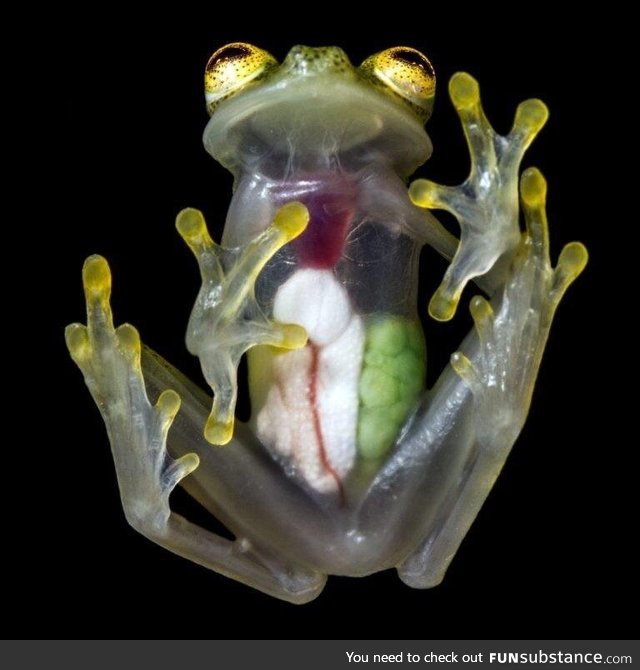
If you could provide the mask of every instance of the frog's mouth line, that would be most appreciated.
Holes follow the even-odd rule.
[[[256,141],[261,144],[264,153],[275,151],[282,155],[313,156],[339,155],[359,147],[385,155],[402,176],[408,176],[431,155],[432,146],[421,122],[409,109],[397,104],[394,99],[356,79],[327,73],[283,82],[276,81],[266,86],[250,89],[221,103],[207,124],[203,138],[206,149],[218,161],[233,172],[237,171],[245,161],[251,160],[254,170]]]

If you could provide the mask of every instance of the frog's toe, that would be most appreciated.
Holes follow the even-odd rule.
[[[551,277],[549,292],[550,303],[555,307],[568,287],[580,274],[584,269],[588,261],[588,253],[584,245],[579,242],[572,242],[566,245],[561,251],[556,268],[552,269],[549,254],[549,241],[548,224],[546,214],[546,198],[547,186],[544,178],[540,171],[535,168],[528,168],[521,177],[520,190],[522,203],[526,225],[526,237],[531,243],[531,255],[534,262],[545,274]]]
[[[469,110],[477,107],[480,103],[480,93],[478,81],[466,72],[457,72],[452,77],[449,83],[449,94],[456,110]]]
[[[205,425],[204,432],[205,439],[211,444],[219,446],[223,446],[229,443],[233,437],[234,423],[234,418],[220,419],[217,411],[212,411]]]
[[[471,300],[469,308],[480,344],[479,353],[476,363],[472,362],[466,355],[459,351],[451,355],[451,364],[454,370],[472,392],[475,397],[479,398],[485,384],[494,385],[500,381],[495,378],[491,379],[491,373],[487,374],[487,368],[495,362],[492,358],[495,354],[495,314],[491,305],[484,297],[478,295]]]
[[[479,372],[473,363],[464,353],[457,351],[452,354],[450,360],[452,368],[476,397],[482,392],[482,383]]]
[[[126,360],[138,370],[140,369],[141,347],[141,342],[139,334],[136,328],[130,324],[126,323],[118,327],[115,331],[120,351]]]
[[[91,354],[91,348],[87,329],[85,325],[78,323],[74,323],[67,326],[65,330],[65,341],[70,354],[75,363],[80,367],[88,360]]]
[[[540,99],[534,98],[523,101],[517,109],[512,132],[517,132],[521,133],[528,138],[533,139],[545,124],[549,116],[549,110],[545,103]]]
[[[431,298],[429,305],[429,313],[432,318],[438,321],[448,321],[454,316],[464,289],[468,282],[473,278],[484,274],[490,270],[496,260],[495,247],[492,243],[491,233],[487,233],[484,239],[479,235],[471,234],[471,242],[468,236],[463,234],[458,250],[452,262],[447,269],[440,285]]]
[[[423,179],[417,179],[409,186],[409,196],[413,204],[421,208],[438,209],[442,209],[455,214],[457,198],[457,188],[437,184],[429,180]]]
[[[521,197],[530,232],[534,232],[531,228],[538,223],[540,213],[544,211],[546,200],[547,185],[543,175],[537,168],[531,167],[524,171],[521,177],[520,186]]]
[[[512,128],[506,138],[506,145],[508,156],[511,162],[516,164],[516,169],[524,153],[546,123],[549,117],[549,111],[544,102],[538,99],[529,99],[522,102],[517,109]]]
[[[110,302],[112,280],[109,266],[105,258],[99,255],[92,255],[86,259],[82,271],[83,286],[86,301],[87,315],[87,322],[90,338],[94,338],[101,335],[111,334],[113,330],[113,323]]]
[[[107,262],[102,256],[92,255],[86,259],[82,271],[83,286],[86,304],[87,325],[76,323],[70,325],[66,328],[65,337],[67,347],[74,362],[80,367],[84,374],[93,377],[99,370],[104,361],[104,357],[113,347],[115,334],[110,304],[111,284],[111,273]]]
[[[436,290],[429,303],[428,310],[429,314],[434,320],[443,322],[451,320],[455,314],[462,292],[462,287],[453,285],[449,282],[445,283],[444,283]]]
[[[576,278],[580,275],[587,265],[588,259],[588,252],[584,244],[577,242],[571,242],[564,246],[560,254],[557,265],[554,272],[554,278],[552,288],[552,293],[554,300],[559,301],[566,290]]]

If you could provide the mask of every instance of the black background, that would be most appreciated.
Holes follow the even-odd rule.
[[[29,391],[39,409],[27,423],[24,442],[14,444],[20,466],[5,475],[10,494],[8,576],[19,588],[7,600],[6,637],[419,638],[600,638],[632,636],[631,622],[623,607],[632,597],[635,576],[628,567],[635,472],[627,462],[636,439],[618,433],[622,415],[608,372],[619,365],[617,352],[604,338],[621,330],[609,298],[614,259],[606,256],[603,241],[621,222],[602,211],[601,183],[612,160],[603,141],[602,116],[607,60],[593,35],[607,25],[560,25],[552,12],[503,19],[487,11],[436,13],[427,5],[389,7],[386,14],[346,26],[338,8],[300,8],[292,14],[272,9],[257,17],[239,3],[235,23],[210,12],[154,13],[143,20],[115,12],[74,17],[76,29],[60,20],[48,58],[54,60],[53,128],[36,134],[39,146],[32,161],[45,166],[53,191],[37,244],[47,271],[40,277],[36,356],[31,355]],[[373,52],[401,43],[417,48],[431,57],[440,83],[436,106],[428,127],[435,155],[419,173],[442,183],[460,183],[469,167],[459,124],[446,93],[446,83],[455,70],[466,69],[479,80],[487,114],[499,131],[507,132],[517,103],[529,96],[541,97],[551,109],[550,121],[525,158],[525,165],[539,165],[548,180],[552,252],[555,259],[563,243],[580,238],[592,253],[589,266],[560,307],[542,367],[529,419],[497,484],[458,553],[442,586],[429,591],[410,590],[390,571],[362,579],[330,578],[324,593],[311,604],[296,607],[261,594],[163,551],[129,529],[122,515],[106,432],[76,367],[69,361],[62,338],[64,324],[84,319],[80,274],[83,258],[96,251],[108,257],[114,276],[113,306],[117,322],[133,321],[145,341],[190,375],[199,379],[198,365],[183,348],[184,329],[199,282],[195,262],[173,228],[174,215],[184,206],[201,207],[217,240],[230,197],[231,179],[203,150],[200,136],[207,119],[202,99],[202,69],[211,51],[234,39],[255,43],[282,59],[294,43],[341,45],[356,64]],[[431,383],[470,325],[464,308],[454,325],[426,324]],[[427,251],[420,306],[423,312],[445,266]]]

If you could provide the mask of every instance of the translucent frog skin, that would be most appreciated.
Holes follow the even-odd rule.
[[[566,245],[554,269],[549,258],[544,179],[535,168],[517,176],[523,154],[548,117],[546,107],[536,99],[520,104],[510,134],[497,136],[482,112],[477,81],[463,72],[453,76],[448,89],[468,140],[472,167],[466,182],[453,188],[418,179],[406,189],[406,179],[432,152],[424,126],[432,107],[436,79],[427,58],[412,48],[396,47],[374,55],[356,69],[339,48],[293,47],[282,64],[257,47],[237,42],[217,51],[206,66],[205,91],[211,119],[204,133],[205,148],[235,175],[235,186],[221,247],[212,242],[200,211],[186,209],[178,215],[176,227],[198,260],[203,283],[187,329],[187,347],[199,358],[214,401],[141,343],[137,331],[128,323],[114,329],[109,303],[111,274],[103,257],[90,256],[83,269],[88,324],[67,327],[67,344],[104,418],[111,443],[124,510],[130,525],[153,541],[200,564],[286,601],[304,604],[319,595],[329,574],[362,576],[395,566],[402,581],[417,589],[437,586],[490,490],[524,422],[553,315],[563,293],[587,263],[587,252],[579,242]],[[454,317],[465,285],[473,278],[489,298],[474,296],[469,303],[475,325],[431,390],[424,390],[426,351],[416,305],[419,251],[427,242],[451,262],[428,307],[431,318],[442,321]],[[170,509],[169,494],[178,483],[232,531],[233,541],[196,526]],[[247,352],[253,417],[248,424],[234,422],[237,365]],[[459,219],[460,241],[439,225],[429,209],[447,209]],[[519,226],[519,203],[524,213],[524,231]]]

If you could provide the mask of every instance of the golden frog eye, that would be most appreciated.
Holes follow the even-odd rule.
[[[393,47],[372,55],[361,64],[360,70],[365,77],[397,95],[407,102],[417,115],[424,121],[430,116],[434,101],[436,77],[433,67],[428,59],[418,50],[408,47]]]
[[[264,50],[246,43],[236,42],[224,46],[217,50],[210,58],[205,69],[205,97],[209,114],[212,114],[216,106],[230,95],[239,91],[249,83],[261,77],[272,68],[278,64],[275,58]]]

